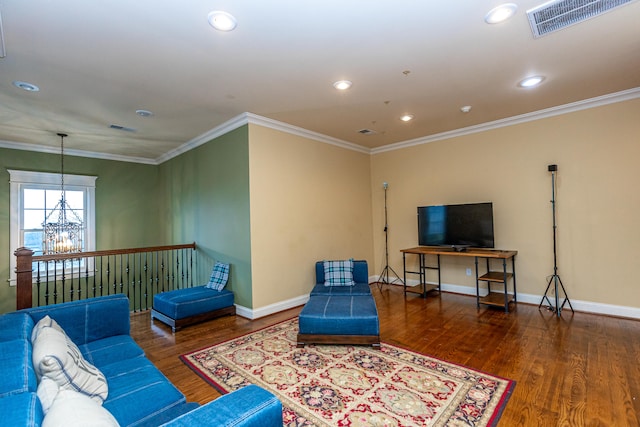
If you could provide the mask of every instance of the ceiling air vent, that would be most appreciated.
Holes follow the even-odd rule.
[[[109,127],[109,128],[117,130],[125,131],[126,132],[136,132],[136,129],[115,124],[111,124]]]
[[[357,132],[364,135],[372,135],[377,134],[377,132],[373,130],[369,129],[362,129]]]
[[[535,38],[539,37],[594,17],[635,0],[554,0],[527,11],[527,15]]]

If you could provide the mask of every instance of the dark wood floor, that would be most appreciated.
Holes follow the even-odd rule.
[[[554,313],[532,305],[520,304],[509,314],[490,308],[477,309],[474,297],[445,293],[433,293],[425,299],[415,295],[403,296],[401,287],[385,285],[380,292],[376,285],[372,285],[380,317],[381,336],[383,341],[500,376],[515,380],[517,384],[498,426],[640,426],[640,321],[564,311],[559,319]],[[252,321],[236,316],[226,317],[189,327],[172,335],[170,328],[157,321],[151,322],[149,312],[132,315],[132,335],[145,350],[147,355],[190,400],[205,403],[218,397],[218,393],[178,360],[178,356],[264,327],[298,315],[300,307]]]

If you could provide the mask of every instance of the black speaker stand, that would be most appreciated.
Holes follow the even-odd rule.
[[[572,312],[574,311],[558,272],[557,259],[557,234],[556,213],[556,209],[555,205],[556,201],[555,192],[556,185],[555,180],[555,175],[557,171],[557,165],[549,165],[548,168],[552,175],[552,197],[553,233],[553,244],[554,266],[553,274],[551,275],[543,297],[539,305],[539,309],[542,307],[544,302],[547,301],[547,307],[550,311],[554,311],[559,318],[566,303],[568,304]],[[555,303],[552,303],[547,294],[553,282],[554,288]],[[560,304],[560,289],[565,299]]]
[[[398,274],[389,265],[388,240],[388,230],[387,207],[387,192],[388,184],[383,182],[384,194],[384,214],[385,224],[384,228],[385,238],[385,265],[382,270],[378,278],[377,282],[379,290],[381,290],[383,285],[386,284],[403,283],[402,279],[400,279]],[[394,274],[395,278],[390,282],[389,275],[390,270]]]

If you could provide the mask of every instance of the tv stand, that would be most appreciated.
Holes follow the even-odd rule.
[[[476,283],[476,299],[478,308],[482,305],[503,307],[505,312],[509,312],[509,303],[517,303],[516,289],[515,258],[518,252],[513,250],[481,249],[469,247],[464,247],[461,251],[456,247],[421,246],[407,249],[402,249],[404,274],[404,294],[411,293],[419,293],[422,297],[426,297],[429,291],[436,290],[441,291],[440,256],[452,256],[473,257],[475,261]],[[407,274],[418,274],[420,279],[421,292],[407,291]],[[408,271],[406,267],[406,254],[418,255],[419,271]],[[438,285],[426,283],[426,270],[438,270]],[[492,270],[490,260],[502,260],[501,270]],[[427,265],[426,258],[429,254],[437,257],[437,266]],[[479,262],[480,258],[485,259],[486,273],[481,276],[479,272]],[[486,282],[487,286],[486,294],[480,295],[480,282]],[[513,285],[513,295],[508,293],[508,284],[512,279]],[[504,288],[500,291],[491,290],[491,285],[500,285]],[[511,272],[507,271],[507,260],[511,260]]]
[[[467,250],[467,249],[471,247],[468,245],[452,245],[451,248],[456,252],[463,252]]]

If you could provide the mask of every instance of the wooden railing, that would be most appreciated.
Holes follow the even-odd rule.
[[[16,305],[18,309],[40,306],[118,293],[124,293],[130,298],[132,311],[146,310],[152,306],[153,297],[156,293],[200,285],[204,279],[203,272],[210,271],[210,260],[204,259],[202,263],[208,265],[200,266],[195,243],[188,244],[127,249],[109,250],[64,254],[33,256],[33,251],[27,248],[20,248],[15,252],[16,260],[17,290]]]

